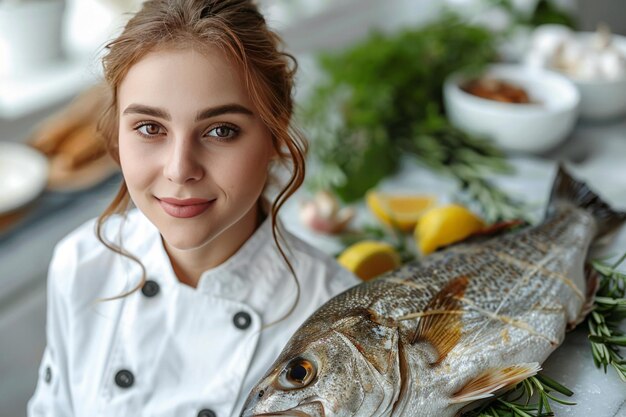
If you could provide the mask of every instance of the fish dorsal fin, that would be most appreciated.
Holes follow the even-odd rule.
[[[525,220],[519,219],[514,219],[495,223],[480,229],[461,240],[439,248],[436,250],[440,251],[463,244],[477,244],[505,234],[511,233],[529,225]]]
[[[539,364],[535,362],[515,365],[507,367],[497,368],[492,368],[472,379],[451,398],[451,403],[464,403],[486,398],[493,396],[495,392],[505,388],[513,386],[526,379],[537,374],[541,368]]]
[[[418,323],[416,331],[410,343],[428,342],[437,350],[438,358],[435,363],[441,362],[454,347],[458,342],[461,336],[462,318],[461,303],[458,299],[463,297],[468,284],[470,280],[465,276],[460,276],[451,281],[430,300],[423,312]]]
[[[514,219],[495,223],[476,232],[469,236],[472,237],[487,236],[492,237],[508,233],[517,229],[528,226],[528,224],[525,220],[521,219]]]

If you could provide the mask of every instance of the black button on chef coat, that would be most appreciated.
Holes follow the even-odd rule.
[[[158,294],[160,288],[157,282],[156,282],[152,280],[147,280],[144,284],[141,290],[143,294],[147,297],[153,297]]]
[[[234,315],[233,320],[235,327],[236,327],[243,330],[248,328],[251,324],[252,319],[250,315],[246,312],[239,312]]]
[[[132,386],[134,382],[134,377],[132,373],[130,371],[126,370],[121,370],[116,373],[115,378],[115,384],[122,388],[128,388]]]
[[[203,409],[198,413],[198,417],[217,417],[215,412],[213,410],[209,409]]]

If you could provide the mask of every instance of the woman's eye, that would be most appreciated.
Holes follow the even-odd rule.
[[[160,133],[160,128],[158,125],[151,123],[145,123],[136,128],[137,131],[144,136],[149,137],[157,135]]]
[[[212,129],[208,132],[208,136],[214,137],[220,140],[226,139],[230,139],[236,136],[238,132],[238,129],[225,125],[221,125],[223,126],[218,126]]]

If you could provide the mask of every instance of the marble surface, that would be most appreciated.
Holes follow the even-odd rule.
[[[495,179],[498,184],[508,192],[533,206],[533,217],[540,220],[549,194],[558,161],[563,161],[572,175],[585,181],[615,208],[626,210],[626,118],[601,124],[580,123],[566,143],[546,155],[511,155],[511,160],[516,169],[515,174]],[[583,324],[567,335],[565,341],[548,359],[543,365],[545,374],[562,383],[576,393],[569,400],[576,402],[576,406],[552,405],[556,416],[582,417],[626,417],[626,383],[622,382],[614,371],[609,368],[607,374],[595,367],[587,337],[587,327]],[[458,189],[454,182],[438,176],[407,161],[400,173],[378,185],[381,189],[391,191],[409,191],[415,193],[432,193],[437,195],[441,201],[451,200]],[[305,228],[298,220],[298,202],[310,196],[305,192],[298,192],[285,208],[283,219],[294,233],[331,254],[335,253],[342,248],[334,238],[317,234]],[[615,236],[608,246],[596,248],[591,252],[590,257],[611,256],[617,257],[626,251],[626,225]],[[357,207],[357,223],[371,223],[375,221],[361,202]],[[622,328],[626,332],[626,322]],[[626,349],[622,351],[626,357]]]

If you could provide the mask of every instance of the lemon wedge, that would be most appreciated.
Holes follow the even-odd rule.
[[[452,204],[433,208],[427,211],[421,216],[420,220],[415,229],[414,236],[420,250],[423,254],[429,254],[439,248],[462,240],[474,233],[479,231],[485,227],[485,223],[479,217],[463,206]]]
[[[343,266],[354,273],[355,275],[364,280],[369,280],[373,278],[398,267],[401,263],[401,258],[394,248],[389,244],[382,242],[367,240],[353,244],[343,251],[338,258],[338,262]]]
[[[421,195],[398,195],[381,193],[374,191],[369,191],[366,195],[365,199],[367,205],[371,211],[379,220],[388,225],[403,231],[408,232],[413,231],[419,219],[424,212],[435,204],[436,200],[435,196]]]

